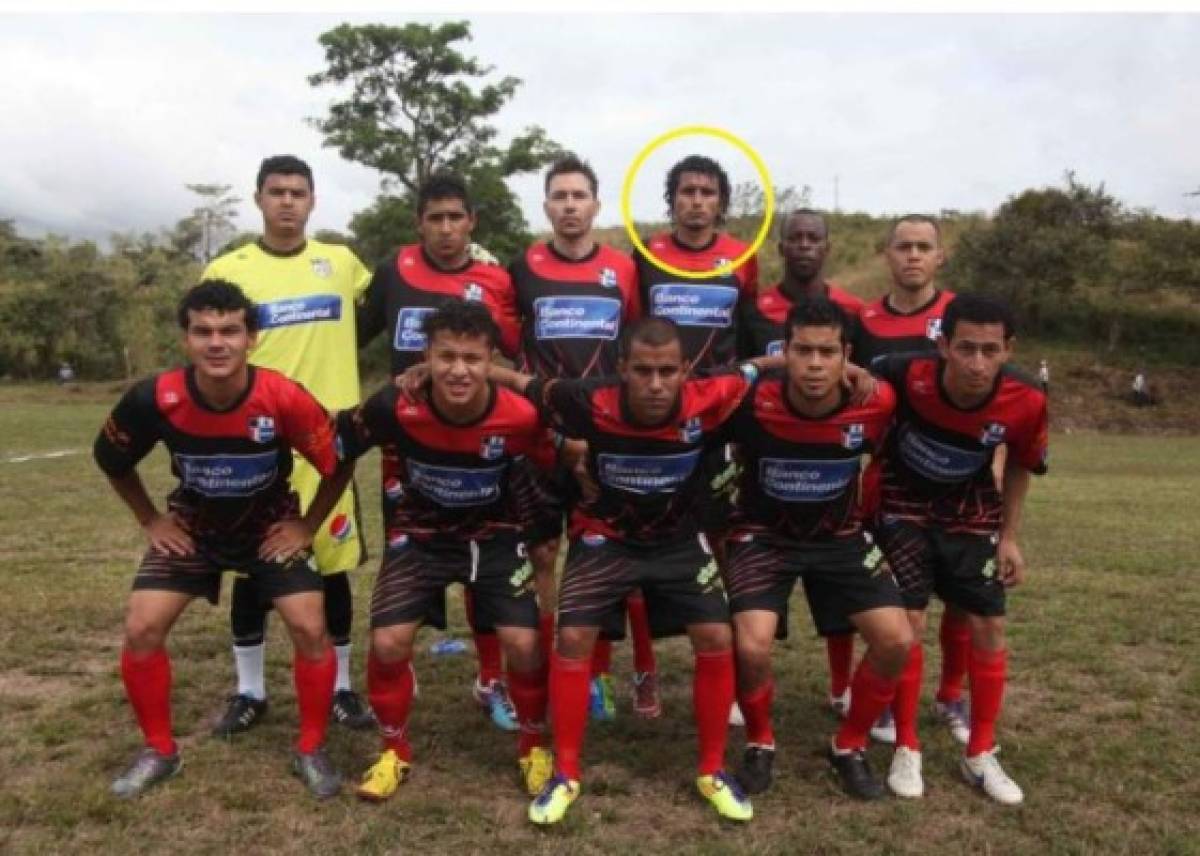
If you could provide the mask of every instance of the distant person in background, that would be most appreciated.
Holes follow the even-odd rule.
[[[1043,359],[1039,363],[1038,378],[1041,386],[1044,392],[1048,393],[1050,381],[1050,373],[1047,361]]]
[[[57,375],[59,383],[64,385],[74,382],[75,378],[75,372],[69,363],[65,362],[60,364]]]
[[[1132,384],[1132,397],[1135,405],[1141,407],[1148,406],[1153,404],[1153,399],[1150,393],[1149,386],[1144,371],[1140,371],[1136,374]]]

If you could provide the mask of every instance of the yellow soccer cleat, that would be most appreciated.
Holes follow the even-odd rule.
[[[553,754],[544,747],[533,747],[527,755],[519,759],[520,772],[525,787],[530,796],[538,796],[554,773]]]
[[[700,793],[716,810],[720,816],[726,819],[742,822],[750,821],[754,815],[751,803],[732,777],[723,771],[719,771],[714,774],[699,776],[695,782]]]
[[[545,785],[540,794],[531,802],[528,813],[531,822],[541,825],[549,825],[559,822],[580,793],[580,785],[578,781],[570,780],[560,774],[555,774]]]
[[[383,752],[377,762],[364,773],[362,780],[356,791],[358,797],[371,802],[381,802],[392,796],[402,783],[406,781],[411,771],[411,765],[399,758],[395,751],[389,749]]]

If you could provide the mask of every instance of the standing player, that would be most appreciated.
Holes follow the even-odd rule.
[[[590,663],[593,645],[607,616],[635,587],[643,590],[656,636],[687,631],[694,650],[693,706],[700,748],[697,788],[723,818],[745,821],[752,817],[752,806],[723,768],[728,718],[734,695],[732,636],[720,573],[705,536],[698,529],[697,512],[709,489],[701,457],[752,384],[758,370],[752,365],[690,382],[676,325],[663,319],[644,318],[624,329],[617,379],[572,380],[538,379],[493,366],[493,376],[527,394],[563,435],[587,441],[586,467],[599,492],[577,504],[572,514],[570,545],[559,598],[557,647],[550,666],[557,772],[529,808],[530,819],[539,825],[559,822],[580,791],[580,756],[588,715]]]
[[[546,173],[544,210],[554,233],[549,241],[536,243],[509,267],[522,320],[521,366],[526,373],[563,379],[613,376],[616,371],[620,329],[640,315],[636,268],[628,256],[595,241],[591,227],[600,207],[597,177],[590,166],[572,154],[554,163]],[[639,594],[627,600],[634,650],[634,712],[652,718],[661,714],[656,667],[644,601]],[[615,714],[611,674],[611,640],[598,638],[593,656],[590,707],[593,718],[610,720]],[[558,545],[557,538],[550,547],[549,589],[539,592],[544,607],[554,608],[553,567]],[[569,487],[566,474],[561,474],[558,492],[564,499]],[[550,510],[560,519],[564,508],[560,503]],[[542,638],[552,640],[552,632]]]
[[[221,278],[237,284],[258,305],[260,337],[250,359],[254,364],[278,371],[303,385],[331,412],[355,406],[360,396],[353,306],[365,289],[370,274],[348,248],[306,238],[306,225],[316,202],[311,168],[298,157],[283,155],[265,158],[258,171],[254,199],[263,216],[263,234],[258,241],[216,258],[205,271],[205,278]],[[337,680],[332,712],[335,720],[351,728],[370,728],[374,720],[351,685],[351,631],[353,610],[348,572],[366,561],[356,491],[351,485],[318,530],[314,542],[314,555],[324,583],[326,620],[337,657]],[[213,733],[225,738],[251,728],[268,708],[264,671],[266,617],[270,602],[258,596],[248,578],[239,574],[232,584],[231,619],[238,687]],[[310,464],[297,455],[290,480],[306,509],[316,493],[319,476]]]
[[[934,352],[945,308],[955,295],[936,287],[935,278],[945,259],[938,222],[927,216],[911,214],[896,220],[889,229],[884,252],[892,282],[888,294],[862,308],[852,356],[859,365],[869,366],[876,357],[889,354],[919,351]],[[935,716],[949,728],[957,742],[965,744],[968,738],[967,713],[962,698],[962,685],[967,673],[970,650],[970,630],[966,614],[946,603],[939,632],[942,655],[942,674],[935,701]],[[884,742],[895,743],[895,727],[890,709],[872,731],[872,736]]]
[[[520,328],[511,278],[502,267],[476,260],[471,253],[471,236],[476,224],[475,210],[465,182],[456,175],[440,174],[430,177],[418,190],[417,205],[419,243],[401,247],[394,256],[378,264],[359,314],[359,341],[361,346],[383,331],[391,345],[391,369],[395,377],[422,361],[428,343],[422,327],[425,318],[449,300],[460,299],[483,304],[491,313],[499,328],[498,347],[505,356],[514,357],[518,348]],[[476,701],[498,727],[511,731],[518,727],[503,676],[501,645],[496,633],[474,621],[470,590],[464,595],[481,669],[472,689]],[[381,492],[384,520],[392,519],[392,507],[403,491],[393,451],[385,444],[381,451]]]
[[[308,550],[321,515],[299,519],[299,501],[287,484],[295,449],[326,478],[333,474],[337,461],[329,417],[313,396],[281,374],[247,365],[247,352],[255,344],[256,308],[234,284],[207,280],[185,294],[177,313],[189,367],[161,373],[134,386],[115,408],[95,442],[95,459],[145,532],[149,545],[135,578],[127,612],[120,673],[147,745],[111,787],[117,797],[132,797],[178,772],[182,764],[172,733],[170,704],[171,664],[164,645],[171,627],[195,596],[217,603],[222,569],[233,568],[249,575],[256,596],[275,607],[287,626],[295,648],[293,667],[301,724],[293,768],[317,797],[333,797],[341,781],[322,749],[337,669],[325,627],[321,583]],[[179,485],[168,498],[168,511],[160,512],[148,495],[136,467],[159,440],[167,447]],[[337,493],[323,481],[313,509],[329,509]]]
[[[794,305],[802,299],[825,297],[837,304],[846,315],[851,328],[847,330],[848,339],[853,339],[853,328],[864,305],[863,301],[824,278],[824,266],[831,246],[827,222],[821,213],[802,207],[784,216],[780,222],[778,250],[784,263],[783,282],[758,294],[755,303],[746,303],[742,323],[745,352],[752,355],[782,353],[784,342],[784,322]],[[829,704],[839,716],[845,716],[850,704],[850,687],[853,653],[853,628],[826,615],[816,623],[825,639],[830,673]],[[806,590],[809,586],[808,577],[802,577]]]
[[[770,716],[775,687],[769,658],[774,637],[786,637],[788,601],[797,577],[802,577],[817,628],[851,621],[867,641],[868,649],[855,675],[847,714],[830,748],[830,760],[847,792],[864,799],[880,798],[886,790],[870,771],[864,752],[870,727],[890,702],[913,639],[894,579],[863,526],[859,490],[861,456],[877,452],[894,413],[895,395],[889,386],[881,382],[863,405],[854,405],[842,382],[848,359],[849,318],[827,297],[795,303],[784,323],[785,373],[766,375],[729,424],[738,445],[742,471],[729,548],[727,577],[737,650],[738,699],[746,720],[747,746],[738,779],[749,794],[768,789],[776,750]]]
[[[518,762],[527,792],[537,794],[552,773],[552,758],[543,747],[546,700],[546,664],[538,643],[538,611],[524,538],[530,507],[540,503],[530,457],[552,465],[553,449],[536,411],[526,399],[487,381],[500,330],[483,304],[452,299],[424,317],[419,331],[424,338],[429,379],[419,400],[400,395],[391,383],[357,409],[339,415],[339,437],[348,458],[356,458],[375,445],[389,445],[395,454],[392,476],[402,488],[390,509],[384,558],[372,597],[368,689],[383,739],[383,754],[365,774],[357,795],[376,802],[390,797],[409,774],[412,757],[407,724],[413,696],[412,650],[416,635],[423,622],[445,628],[445,587],[459,582],[472,591],[477,623],[497,634],[507,662],[507,677],[519,725]]]
[[[1017,540],[1030,473],[1044,473],[1047,448],[1046,396],[1036,382],[1005,366],[1012,353],[1014,329],[1010,311],[1001,303],[975,295],[960,295],[947,304],[936,354],[898,354],[876,360],[873,368],[895,388],[899,403],[895,428],[883,454],[881,504],[876,534],[903,592],[916,638],[895,695],[897,746],[888,779],[889,788],[902,797],[920,797],[924,792],[916,717],[922,659],[920,639],[931,593],[967,614],[971,633],[969,738],[962,764],[963,775],[998,802],[1015,805],[1023,800],[1022,790],[1004,773],[996,757],[994,734],[1005,682],[1007,658],[1004,628],[1006,588],[1023,582],[1026,567]],[[1000,491],[992,473],[993,455],[1002,443],[1009,449]]]

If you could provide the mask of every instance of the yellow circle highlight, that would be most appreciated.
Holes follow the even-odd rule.
[[[737,136],[723,129],[711,126],[691,125],[673,129],[655,138],[641,150],[626,173],[621,195],[621,212],[623,224],[634,246],[660,270],[685,279],[703,279],[729,274],[753,257],[765,242],[774,214],[775,202],[771,177],[763,160],[753,148]],[[668,264],[657,257],[645,246],[634,227],[630,205],[630,197],[635,177],[649,156],[667,142],[689,135],[703,135],[718,138],[735,146],[753,163],[763,184],[765,205],[765,216],[753,242],[747,250],[735,259],[708,271],[689,271]]]

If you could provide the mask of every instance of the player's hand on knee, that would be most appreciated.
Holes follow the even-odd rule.
[[[268,561],[281,561],[289,559],[307,550],[312,544],[314,533],[307,523],[299,519],[276,522],[268,529],[258,551],[259,558]]]
[[[152,549],[164,555],[186,557],[194,554],[195,546],[190,535],[173,512],[158,514],[143,524],[143,529]]]
[[[1016,586],[1022,583],[1025,578],[1026,566],[1020,548],[1014,540],[1001,538],[997,547],[997,563],[1002,584],[1008,587]]]

